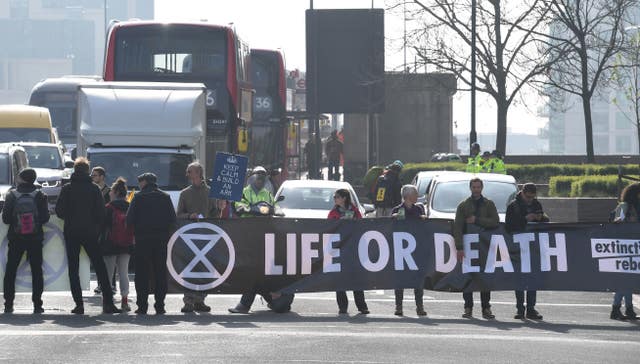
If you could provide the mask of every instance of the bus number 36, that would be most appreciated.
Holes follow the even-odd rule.
[[[270,97],[255,97],[255,108],[259,110],[271,110],[272,105],[272,101]]]

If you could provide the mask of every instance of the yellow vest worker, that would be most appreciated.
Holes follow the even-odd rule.
[[[467,163],[466,172],[473,173],[477,173],[481,172],[482,168],[481,164],[482,158],[480,155],[480,147],[478,143],[473,143],[471,146],[471,152]]]

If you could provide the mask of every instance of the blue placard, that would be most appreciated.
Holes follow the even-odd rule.
[[[245,156],[231,154],[217,151],[215,160],[213,178],[211,184],[210,197],[233,201],[240,201],[242,197],[242,192],[247,170],[248,158]]]

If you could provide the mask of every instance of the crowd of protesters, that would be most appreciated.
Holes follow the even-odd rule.
[[[168,194],[158,188],[156,175],[150,171],[137,177],[139,192],[134,195],[127,190],[127,181],[119,176],[110,187],[105,182],[107,171],[98,165],[91,170],[88,159],[80,157],[75,160],[70,182],[63,186],[55,207],[55,214],[65,222],[63,232],[67,256],[70,287],[75,306],[71,312],[80,315],[85,313],[79,274],[80,247],[84,248],[96,273],[102,296],[103,313],[108,314],[131,311],[129,300],[129,262],[132,255],[135,265],[136,315],[146,315],[149,307],[148,296],[152,290],[149,283],[153,280],[154,308],[157,315],[166,313],[164,300],[167,292],[167,244],[178,219],[194,220],[236,217],[244,218],[272,216],[276,202],[271,191],[265,185],[269,174],[263,167],[255,167],[243,192],[241,201],[234,203],[210,198],[203,167],[198,162],[190,163],[185,172],[191,185],[181,191],[176,210]],[[10,190],[2,210],[2,221],[8,225],[8,254],[4,282],[4,313],[12,313],[14,308],[16,270],[25,251],[31,265],[33,313],[44,313],[42,298],[43,285],[42,258],[43,227],[50,219],[46,195],[36,186],[36,172],[28,167],[19,173],[16,187]],[[378,179],[373,197],[377,207],[375,217],[390,217],[397,220],[426,220],[425,207],[417,203],[418,191],[415,185],[400,185],[399,176],[403,163],[395,160]],[[500,222],[495,204],[483,195],[483,180],[474,177],[469,184],[470,196],[458,205],[452,231],[459,261],[464,259],[462,236],[470,232],[496,228]],[[528,223],[548,222],[549,218],[536,198],[536,185],[527,182],[508,206],[505,227],[511,233],[525,230]],[[281,294],[257,285],[242,295],[239,303],[228,312],[248,314],[258,293],[274,312],[289,312],[294,298],[293,294]],[[634,183],[623,191],[620,204],[616,210],[615,222],[637,222],[640,214],[640,183]],[[327,219],[362,219],[348,189],[340,189],[334,192],[334,206]],[[516,319],[542,320],[542,315],[535,309],[536,291],[516,291]],[[611,319],[636,319],[630,291],[615,293]],[[206,293],[191,290],[184,294],[181,313],[209,312],[212,308],[205,304]],[[495,319],[490,304],[491,292],[484,291],[480,293],[483,318]],[[423,301],[423,286],[413,288],[417,316],[427,316]],[[359,314],[370,314],[363,291],[352,291]],[[336,296],[339,315],[348,313],[347,292],[337,291]],[[464,291],[464,318],[473,317],[473,293]],[[395,289],[395,315],[403,316],[403,289]],[[479,164],[479,146],[474,144],[468,167],[477,169]],[[120,283],[121,307],[116,307],[114,299],[116,268]],[[505,166],[493,160],[493,164],[500,174]],[[620,311],[623,298],[626,305],[625,315]]]

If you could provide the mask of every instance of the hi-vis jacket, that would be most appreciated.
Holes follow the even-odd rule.
[[[273,206],[274,204],[274,199],[270,192],[266,189],[262,188],[257,194],[250,183],[243,189],[243,193],[241,201],[235,203],[237,213],[242,217],[252,216],[249,212],[252,205],[254,205],[260,202],[265,202]]]

